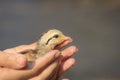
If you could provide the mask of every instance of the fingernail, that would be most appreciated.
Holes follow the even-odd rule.
[[[26,56],[22,55],[18,55],[17,58],[17,60],[18,66],[22,66],[21,67],[25,65],[27,61]]]
[[[71,52],[78,52],[78,48],[74,47],[76,46],[71,46]]]
[[[67,63],[72,66],[75,65],[76,61],[74,58],[72,58],[70,59],[72,60]]]
[[[65,38],[71,42],[74,40],[70,37],[67,37]]]

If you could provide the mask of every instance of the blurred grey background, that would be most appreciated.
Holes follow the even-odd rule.
[[[60,29],[64,33],[72,37],[74,41],[71,45],[75,45],[79,48],[79,52],[74,56],[77,60],[77,64],[62,77],[67,77],[71,80],[120,80],[120,44],[119,46],[120,40],[120,36],[119,38],[120,32],[120,0],[0,0],[0,50],[2,50],[24,44],[29,44],[37,40],[42,32],[49,30],[47,29],[55,28]]]

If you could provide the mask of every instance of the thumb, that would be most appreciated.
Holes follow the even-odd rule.
[[[22,54],[8,53],[0,51],[0,66],[10,68],[16,69],[20,69],[25,67],[27,62],[27,58],[23,55]]]

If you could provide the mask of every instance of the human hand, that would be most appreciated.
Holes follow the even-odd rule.
[[[38,59],[33,63],[30,63],[32,64],[27,66],[30,68],[18,70],[17,69],[13,69],[5,67],[2,67],[0,70],[1,75],[0,73],[0,79],[3,80],[27,80],[32,78],[40,74],[41,72],[41,74],[46,70],[50,71],[54,71],[54,70],[58,64],[58,62],[57,62],[59,58],[58,58],[60,54],[61,53],[57,50],[55,50],[51,52],[50,51],[48,55],[45,55],[45,56]],[[40,80],[49,80],[47,79],[51,76],[48,75],[48,76],[44,78],[44,76],[40,76],[40,78],[39,76]],[[32,79],[35,80],[37,79]]]
[[[42,58],[45,59],[45,61],[40,60],[42,59],[40,59],[37,60],[34,62],[39,63],[39,66],[36,64],[34,65],[38,66],[38,68],[36,69],[37,68],[33,66],[33,68],[28,70],[27,69],[27,73],[26,75],[26,70],[21,70],[23,71],[19,70],[15,70],[11,69],[13,70],[10,69],[10,71],[14,74],[10,74],[13,75],[14,78],[12,79],[21,79],[22,76],[23,79],[27,79],[29,78],[31,80],[39,80],[37,79],[44,80],[48,80],[48,79],[56,68],[58,64],[58,62],[57,64],[58,60],[59,55],[57,58],[55,58],[50,62],[48,62],[52,64],[48,65],[50,66],[46,65],[47,67],[46,69],[39,72],[38,70],[37,72],[38,69],[39,70],[42,63],[43,62],[45,63],[46,61],[46,56],[45,58]],[[62,55],[63,57],[61,59],[61,63],[57,77],[61,76],[64,72],[66,72],[74,63],[75,65],[75,59],[71,58],[68,57],[71,57],[77,50],[78,49],[74,46],[72,46],[62,51]],[[12,53],[18,55],[15,53],[20,53],[28,50],[28,51],[32,49],[33,51],[36,47],[36,43],[29,45],[25,45],[10,49],[4,50],[4,52],[8,53]],[[24,57],[22,60],[23,62],[22,67],[18,67],[14,69],[19,69],[23,67],[25,67],[26,60]],[[68,41],[66,41],[63,45],[58,47],[58,49],[59,49],[64,46],[71,42],[69,39]],[[32,74],[33,72],[31,74],[31,71],[34,71],[34,74],[36,70],[37,71],[36,74],[37,74],[39,75]],[[6,70],[6,72],[9,72],[5,69],[7,68],[1,68],[5,70],[4,71]],[[50,57],[48,58],[54,58],[52,57],[48,56]],[[47,56],[49,54],[45,55]],[[58,59],[56,60],[54,59]],[[12,63],[11,65],[13,65]],[[12,68],[14,68],[13,66]],[[18,73],[19,72],[21,73]],[[18,74],[15,74],[16,73]]]

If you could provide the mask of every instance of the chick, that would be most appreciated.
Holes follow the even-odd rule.
[[[40,36],[42,37],[38,40],[37,45],[37,50],[36,51],[32,51],[28,53],[27,54],[28,61],[33,61],[40,57],[44,55],[50,51],[54,49],[56,48],[54,47],[56,47],[65,41],[67,38],[62,32],[56,29],[51,29],[53,30],[50,30],[46,33],[42,35],[44,36]]]

